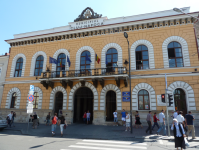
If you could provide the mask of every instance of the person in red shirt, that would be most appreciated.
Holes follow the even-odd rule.
[[[83,116],[83,120],[85,124],[86,122],[87,114],[85,110],[85,112]]]
[[[155,111],[153,118],[154,123],[152,129],[152,131],[154,127],[157,126],[159,130],[159,126],[157,121],[159,121],[159,120],[156,115],[156,113]]]
[[[56,135],[55,134],[57,122],[58,121],[57,112],[56,114],[55,112],[54,117],[52,117],[52,136]]]

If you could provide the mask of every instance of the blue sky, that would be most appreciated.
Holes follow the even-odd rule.
[[[81,13],[86,7],[90,7],[97,13],[107,17],[111,18],[141,14],[172,9],[172,8],[177,7],[191,7],[190,11],[192,12],[199,11],[199,0],[138,0],[90,0],[31,0],[0,0],[0,55],[4,54],[4,53],[9,51],[9,45],[3,40],[12,39],[14,34],[24,33],[34,31],[47,29],[62,26],[68,25],[68,22],[73,22]]]

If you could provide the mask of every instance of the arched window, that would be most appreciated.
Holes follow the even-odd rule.
[[[179,88],[174,91],[174,96],[175,110],[179,110],[184,112],[183,113],[185,116],[187,113],[186,97],[186,95],[184,91],[181,89]]]
[[[168,46],[168,50],[169,66],[171,68],[178,67],[182,67],[184,66],[183,63],[182,49],[181,45],[177,42],[171,42]]]
[[[10,109],[11,108],[16,108],[16,93],[13,93],[11,99]]]
[[[139,45],[136,49],[136,70],[148,69],[149,67],[149,60],[148,53],[148,49],[147,47],[143,45]]]
[[[37,57],[35,65],[35,71],[34,76],[40,76],[43,69],[43,65],[44,57],[41,55]]]
[[[116,49],[112,48],[111,48],[107,51],[106,55],[107,63],[109,64],[106,64],[106,67],[113,67],[117,66],[118,57],[118,53]]]
[[[86,56],[87,54],[88,58],[92,59],[90,58],[91,56],[89,51],[85,51],[83,52],[82,52],[80,60],[80,68],[81,72],[90,72],[90,64],[91,62],[87,60],[86,61]]]
[[[149,110],[150,108],[149,95],[148,91],[144,90],[140,90],[138,94],[138,109],[141,110]]]
[[[34,95],[33,108],[33,109],[37,109],[38,108],[39,94],[38,92],[35,92]]]
[[[23,64],[23,58],[19,58],[16,63],[15,72],[14,77],[21,77]]]
[[[57,62],[58,62],[56,70],[57,71],[56,74],[57,77],[60,77],[60,71],[64,71],[62,73],[63,76],[65,76],[65,71],[64,73],[65,69],[66,59],[66,55],[63,53],[62,53],[58,55]]]

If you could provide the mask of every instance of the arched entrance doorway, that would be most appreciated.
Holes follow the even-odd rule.
[[[113,121],[114,120],[113,113],[116,109],[116,93],[113,91],[111,90],[107,92],[106,97],[106,121]]]
[[[174,96],[175,110],[183,111],[183,112],[184,117],[187,113],[186,97],[186,95],[184,91],[181,89],[179,88],[174,91]]]
[[[74,101],[74,113],[73,122],[76,123],[83,123],[83,118],[82,118],[85,111],[86,111],[87,113],[88,109],[91,114],[91,123],[93,119],[93,101],[94,97],[93,96],[93,92],[87,87],[82,87],[80,88],[75,92]]]
[[[61,111],[63,107],[63,93],[61,92],[57,92],[55,96],[55,100],[54,113],[57,113],[58,117],[61,117],[62,113],[62,111]]]

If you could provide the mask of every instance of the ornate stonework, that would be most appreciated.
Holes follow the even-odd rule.
[[[101,18],[103,16],[100,14],[98,14],[94,12],[92,8],[88,7],[86,8],[82,11],[82,13],[78,16],[79,17],[75,19],[74,22],[86,20],[91,19]]]

